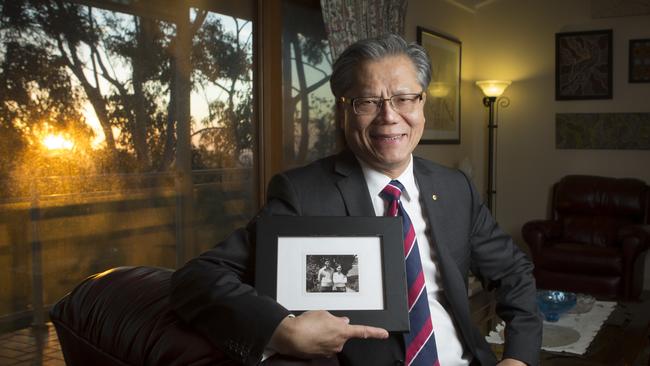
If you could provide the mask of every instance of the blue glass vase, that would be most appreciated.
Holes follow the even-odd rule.
[[[537,302],[540,310],[544,315],[545,320],[549,322],[554,322],[558,321],[561,315],[576,306],[576,294],[571,292],[547,290],[541,290],[537,292]]]

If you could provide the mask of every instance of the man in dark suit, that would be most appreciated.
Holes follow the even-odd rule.
[[[238,230],[213,249],[190,261],[173,275],[171,301],[178,314],[236,361],[253,366],[272,353],[310,359],[336,356],[342,365],[436,364],[441,365],[495,365],[497,360],[470,319],[467,291],[467,277],[470,270],[496,290],[497,313],[506,322],[504,355],[499,365],[537,365],[541,340],[541,320],[535,301],[535,289],[531,263],[494,221],[469,179],[462,172],[411,156],[422,135],[425,122],[423,108],[431,73],[428,57],[420,46],[406,43],[401,37],[389,35],[358,42],[347,48],[334,64],[331,85],[337,104],[337,118],[345,134],[347,149],[338,154],[275,176],[268,186],[268,202],[246,228]],[[265,215],[338,216],[366,216],[383,215],[391,209],[410,219],[402,223],[413,230],[415,249],[406,253],[407,259],[414,251],[418,256],[419,290],[412,306],[426,312],[424,320],[429,326],[424,340],[413,334],[388,334],[385,330],[363,325],[351,325],[347,319],[336,317],[325,311],[310,311],[293,318],[287,309],[268,297],[258,296],[253,286],[256,219]],[[400,200],[386,200],[385,192],[389,185],[402,193]],[[411,318],[412,333],[416,317]]]

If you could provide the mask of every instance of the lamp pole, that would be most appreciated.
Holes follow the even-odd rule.
[[[496,197],[496,184],[495,179],[496,163],[495,159],[496,137],[495,131],[498,126],[495,120],[495,102],[497,106],[507,107],[509,104],[509,99],[501,96],[504,91],[511,83],[511,81],[501,80],[486,80],[482,81],[477,81],[476,84],[484,92],[483,105],[488,108],[489,112],[488,127],[488,165],[487,192],[486,200],[488,209],[491,211],[492,216],[496,218],[495,195]]]
[[[494,160],[495,156],[494,149],[494,143],[495,129],[499,126],[495,123],[494,116],[494,107],[497,97],[493,96],[485,96],[483,99],[483,104],[489,109],[488,130],[488,170],[487,193],[487,206],[494,217],[495,214],[493,204],[493,198],[496,194],[494,183],[494,172],[495,164]]]

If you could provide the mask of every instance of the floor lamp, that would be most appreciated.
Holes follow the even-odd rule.
[[[477,81],[476,85],[481,88],[485,96],[483,99],[484,106],[488,108],[489,112],[488,133],[488,167],[487,190],[487,205],[491,212],[492,216],[496,217],[496,211],[494,199],[496,195],[496,187],[495,180],[496,176],[495,171],[496,166],[495,161],[496,158],[495,153],[496,144],[495,131],[498,126],[498,121],[495,120],[495,103],[500,104],[504,107],[510,104],[508,99],[500,97],[508,86],[511,84],[511,81],[497,80],[486,80],[482,81]]]

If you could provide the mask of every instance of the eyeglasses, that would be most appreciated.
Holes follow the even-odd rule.
[[[389,101],[391,107],[396,111],[402,113],[408,113],[413,112],[415,108],[423,98],[423,92],[418,93],[411,93],[394,95],[389,98],[371,97],[360,97],[352,98],[340,97],[339,101],[347,104],[351,104],[356,115],[376,115],[381,109],[385,101]]]

